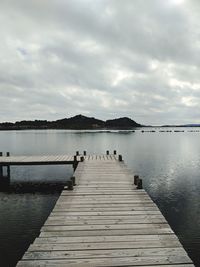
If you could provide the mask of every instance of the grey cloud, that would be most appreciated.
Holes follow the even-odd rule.
[[[27,119],[55,119],[82,113],[86,115],[98,117],[102,119],[123,116],[129,116],[141,123],[151,124],[189,123],[198,122],[199,113],[196,108],[200,101],[199,54],[200,50],[199,37],[199,15],[200,6],[197,0],[185,1],[178,5],[176,0],[163,1],[157,0],[148,1],[144,0],[83,0],[47,0],[42,1],[36,0],[2,0],[0,22],[4,26],[1,31],[0,56],[0,121]]]

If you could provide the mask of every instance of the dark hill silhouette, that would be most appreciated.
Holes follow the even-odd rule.
[[[121,118],[111,120],[107,120],[105,124],[106,127],[109,128],[130,128],[143,126],[137,123],[133,120],[127,117],[123,117]]]
[[[142,126],[131,119],[126,117],[110,120],[105,121],[97,119],[93,117],[88,117],[81,115],[77,115],[75,116],[70,118],[66,118],[54,121],[41,120],[27,121],[26,120],[20,121],[13,123],[8,122],[0,123],[0,130],[11,130],[32,129],[103,129],[107,128],[108,129],[113,128],[118,129],[129,129]]]
[[[62,119],[55,122],[55,126],[56,124],[58,128],[63,127],[70,129],[82,129],[93,128],[97,128],[104,127],[105,123],[104,121],[97,119],[96,119],[92,117],[88,117],[81,115],[76,115],[76,116],[69,118]]]

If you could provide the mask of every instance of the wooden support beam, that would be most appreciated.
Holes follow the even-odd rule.
[[[118,159],[121,163],[122,159],[122,155],[119,155],[118,158]]]
[[[137,185],[138,183],[139,176],[138,175],[134,175],[134,185]]]
[[[3,166],[1,164],[0,169],[0,179],[3,175]],[[2,151],[1,153],[0,151],[0,157],[4,156],[3,155]]]
[[[10,185],[10,165],[7,165],[7,176],[8,182]],[[6,152],[6,157],[9,157],[10,156],[10,152]]]
[[[73,190],[73,184],[72,180],[69,180],[68,183],[68,190]]]
[[[143,179],[138,179],[137,189],[143,189],[142,180]]]
[[[0,188],[3,189],[3,190],[8,188],[10,184],[10,165],[6,165],[6,164],[4,165],[0,165]],[[7,175],[4,176],[3,167],[7,167]],[[6,157],[9,157],[10,155],[10,154],[8,151],[6,154]],[[1,153],[0,151],[0,157],[4,156],[3,155],[2,151]]]
[[[77,156],[76,154],[74,157],[73,170],[74,168],[74,172],[75,171],[78,165]]]
[[[76,185],[75,180],[75,176],[73,176],[72,175],[71,180],[74,187]]]
[[[7,178],[9,181],[10,184],[10,165],[7,165]]]

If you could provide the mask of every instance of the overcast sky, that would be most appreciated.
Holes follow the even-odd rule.
[[[0,33],[1,37],[0,46],[0,121],[13,121],[25,119],[44,119],[53,120],[80,114],[105,119],[127,116],[142,124],[155,124],[200,123],[200,0],[47,0],[0,0]]]

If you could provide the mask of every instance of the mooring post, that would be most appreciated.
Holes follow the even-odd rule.
[[[75,180],[75,176],[73,176],[72,175],[71,180],[74,187],[76,185]]]
[[[122,155],[119,155],[118,158],[118,159],[121,163],[122,159]]]
[[[74,159],[73,166],[74,172],[76,169],[78,164],[77,160],[77,156],[75,154]]]
[[[9,184],[10,182],[10,165],[7,165],[7,178]],[[6,155],[8,158],[10,156],[10,152],[7,152]]]
[[[83,155],[86,156],[86,151],[85,152],[84,150]]]
[[[107,150],[106,153],[106,155],[109,155],[109,150]]]
[[[84,156],[80,156],[82,157],[80,159],[82,163],[84,160]]]
[[[3,188],[8,188],[10,184],[10,165],[0,165],[0,187]],[[3,167],[7,167],[7,175],[4,176],[4,174]],[[11,155],[10,154],[8,151],[6,154],[7,157]],[[3,154],[4,153],[0,152],[0,156],[3,156]]]
[[[138,183],[139,176],[138,175],[134,175],[134,185],[137,185]]]
[[[137,189],[143,189],[142,181],[143,180],[139,178],[138,180]]]
[[[79,156],[79,151],[76,151],[76,156]]]
[[[114,150],[113,153],[115,156],[117,154],[116,150]]]
[[[68,190],[73,190],[73,182],[74,181],[70,180],[68,182]]]
[[[3,176],[3,167],[4,166],[0,165],[0,178],[4,177]],[[2,151],[1,153],[0,151],[0,157],[4,156],[3,155]]]

